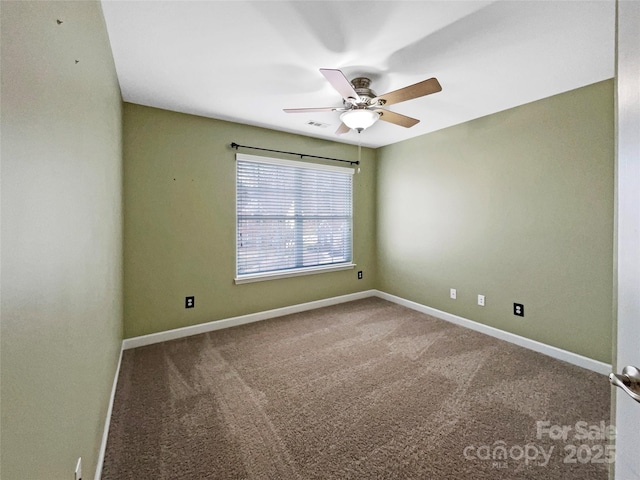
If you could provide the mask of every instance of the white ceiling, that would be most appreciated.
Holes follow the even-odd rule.
[[[538,1],[243,1],[138,1],[102,0],[103,8],[123,97],[128,102],[334,140],[374,147],[390,144],[613,77],[614,73],[614,1]],[[340,68],[349,79],[364,75],[372,79],[372,88],[378,95],[436,76],[444,89],[438,93],[394,105],[388,109],[420,119],[420,123],[408,129],[381,120],[359,135],[353,131],[338,137],[334,133],[340,124],[339,112],[284,114],[283,108],[342,106],[341,97],[319,72],[319,68]],[[310,120],[329,125],[323,128],[306,125]]]

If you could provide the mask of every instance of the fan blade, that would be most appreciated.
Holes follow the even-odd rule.
[[[387,106],[434,93],[438,92],[443,89],[436,78],[430,78],[430,79],[396,90],[380,96],[376,99],[383,101],[382,105]]]
[[[335,134],[337,135],[341,135],[346,133],[350,131],[350,129],[346,124],[342,123],[341,123],[340,127],[336,130]]]
[[[360,97],[356,92],[351,83],[340,70],[334,69],[321,69],[319,70],[344,99],[348,100],[349,98],[353,98],[356,102],[360,102]]]
[[[318,108],[301,108],[283,109],[284,112],[289,113],[297,113],[318,112],[326,112],[339,110],[339,108],[337,107],[320,107]]]
[[[409,128],[417,124],[420,120],[387,110],[381,109],[375,109],[376,112],[380,113],[380,120],[395,124],[404,127]]]

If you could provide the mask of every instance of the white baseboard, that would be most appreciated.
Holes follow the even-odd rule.
[[[523,347],[601,374],[608,375],[611,371],[611,365],[571,352],[502,330],[473,321],[468,319],[423,305],[400,297],[376,290],[376,296],[395,303],[438,318],[488,335]]]
[[[123,340],[123,350],[144,346],[194,335],[291,314],[375,296],[412,309],[526,348],[595,372],[608,375],[611,371],[611,365],[571,352],[502,330],[468,319],[377,290],[367,290],[361,292],[264,311],[205,323],[127,339]]]
[[[234,317],[166,331],[131,338],[123,340],[123,349],[130,349],[199,334],[282,316],[352,301],[369,297],[376,296],[377,290],[367,290],[360,292],[284,307],[261,312]]]
[[[115,373],[105,421],[104,429],[95,472],[94,480],[101,480],[101,475],[103,467],[110,425],[110,423],[119,375],[123,353],[123,349],[121,345],[117,366]]]

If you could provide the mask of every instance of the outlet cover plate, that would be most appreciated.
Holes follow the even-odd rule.
[[[457,293],[456,289],[452,288],[450,290],[450,298],[453,299],[457,299]]]
[[[479,294],[478,297],[478,305],[481,306],[485,306],[485,296]]]
[[[514,303],[513,306],[514,310],[513,311],[514,315],[522,317],[524,317],[524,305],[522,304]]]
[[[195,306],[195,297],[193,296],[188,296],[186,297],[185,298],[185,308],[194,308]]]

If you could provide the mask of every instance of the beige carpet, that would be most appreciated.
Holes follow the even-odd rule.
[[[103,480],[148,479],[504,479],[607,479],[606,440],[599,439],[601,422],[608,426],[610,389],[608,378],[376,298],[371,298],[124,352],[102,476]],[[555,434],[569,427],[566,441],[536,427],[539,420]],[[591,441],[575,438],[582,426],[591,431]]]

